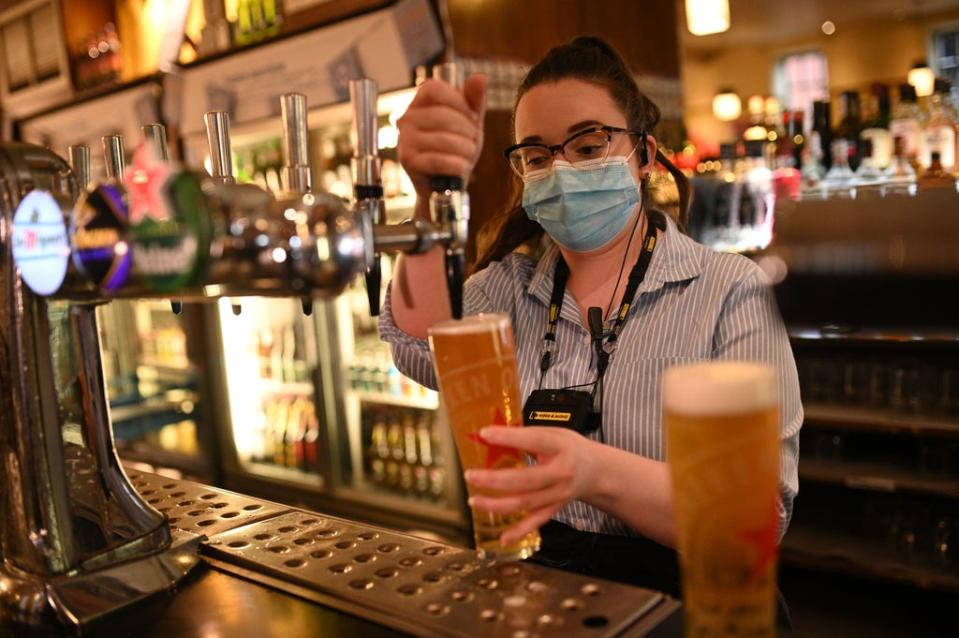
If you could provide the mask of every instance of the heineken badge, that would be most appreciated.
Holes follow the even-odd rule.
[[[134,269],[145,284],[160,292],[172,292],[193,282],[197,276],[201,260],[198,256],[200,243],[208,237],[201,229],[197,206],[180,207],[176,191],[183,187],[181,175],[174,172],[168,163],[155,157],[152,147],[143,142],[136,150],[132,164],[125,173],[124,182],[130,200],[130,223],[131,237],[134,244]]]

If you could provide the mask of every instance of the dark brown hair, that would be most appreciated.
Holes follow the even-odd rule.
[[[609,91],[610,95],[626,116],[627,128],[638,131],[651,131],[660,121],[660,109],[640,91],[633,76],[622,57],[611,45],[596,37],[579,37],[569,43],[555,47],[529,71],[517,91],[516,105],[526,92],[537,85],[568,79],[577,79],[601,85]],[[496,215],[484,225],[477,237],[477,256],[470,270],[475,272],[504,257],[526,243],[535,241],[542,237],[543,229],[539,224],[528,218],[522,206],[522,182],[513,174],[510,199],[505,214]],[[672,174],[679,192],[679,226],[684,229],[689,203],[689,182],[685,175],[657,149],[656,160]],[[645,179],[642,185],[645,200],[647,184]]]

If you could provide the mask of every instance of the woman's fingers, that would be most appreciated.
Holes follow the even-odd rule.
[[[420,153],[427,152],[441,152],[472,161],[477,152],[477,144],[474,139],[455,134],[444,132],[435,132],[427,136],[424,136],[414,141],[404,149],[404,152]]]
[[[447,175],[467,178],[472,168],[471,162],[464,158],[441,152],[418,152],[402,159],[404,167],[410,174],[433,175]]]
[[[465,472],[465,478],[467,482],[478,488],[515,493],[545,489],[558,483],[569,482],[571,475],[557,464],[547,462],[525,467],[492,470],[474,469]]]
[[[476,74],[469,77],[466,82],[463,89],[463,95],[472,112],[476,114],[481,126],[485,116],[486,106],[486,96],[488,81],[486,74]]]
[[[568,484],[558,484],[542,490],[512,493],[508,495],[500,496],[477,495],[469,499],[470,506],[492,513],[507,514],[519,511],[533,511],[553,504],[569,502],[573,497]]]
[[[556,455],[574,441],[573,436],[580,441],[588,440],[571,431],[563,428],[543,427],[539,426],[531,427],[488,426],[482,429],[479,434],[484,440],[490,443],[519,449],[536,454]]]
[[[545,507],[530,513],[518,523],[514,526],[509,528],[501,535],[500,540],[501,544],[505,546],[515,542],[521,539],[528,534],[538,529],[552,518],[552,516],[562,508],[563,504],[561,503]]]
[[[458,134],[471,139],[477,139],[481,130],[481,125],[474,119],[457,110],[445,105],[430,105],[419,108],[410,108],[397,122],[401,136],[405,132],[411,132],[418,136],[440,131]]]
[[[463,115],[475,121],[479,118],[479,111],[472,108],[464,93],[450,84],[436,79],[428,79],[419,86],[413,100],[410,105],[410,109],[434,105],[444,105],[460,111]],[[485,83],[482,90],[485,96]]]

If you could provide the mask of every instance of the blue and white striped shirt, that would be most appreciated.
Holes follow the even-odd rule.
[[[798,460],[799,432],[803,419],[797,370],[786,331],[776,306],[767,277],[754,262],[742,256],[713,251],[681,233],[667,216],[667,230],[660,235],[646,277],[639,288],[604,380],[603,429],[606,443],[654,460],[665,461],[665,437],[662,425],[661,386],[663,373],[669,366],[707,360],[736,360],[766,362],[778,368],[781,403],[781,488],[780,531],[784,533],[791,516],[793,500],[798,492]],[[475,274],[465,283],[464,313],[497,312],[508,314],[513,324],[523,400],[539,385],[541,352],[558,249],[552,244],[538,261],[516,252]],[[593,382],[596,377],[594,349],[575,300],[567,289],[556,333],[556,351],[543,383],[543,388],[559,388]],[[398,370],[425,386],[436,388],[434,369],[427,340],[414,338],[400,330],[393,321],[389,291],[379,323],[381,338],[390,343]],[[629,536],[638,534],[619,520],[586,503],[574,500],[558,513],[555,519],[581,530]]]

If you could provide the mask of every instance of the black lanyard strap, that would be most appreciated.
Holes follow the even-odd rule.
[[[648,270],[657,240],[657,230],[665,230],[662,220],[653,215],[647,215],[648,224],[641,252],[628,277],[627,284],[621,304],[613,322],[605,347],[600,339],[597,343],[597,371],[599,375],[597,382],[601,383],[611,355],[628,317],[632,301]],[[552,362],[552,354],[556,345],[556,330],[565,295],[565,290],[570,273],[568,265],[560,253],[554,272],[554,282],[550,302],[547,327],[544,336],[544,351],[541,361],[541,383]]]

